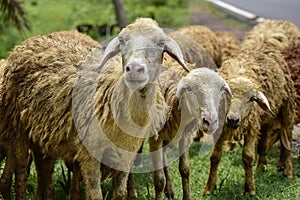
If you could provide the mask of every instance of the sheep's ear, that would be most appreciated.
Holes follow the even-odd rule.
[[[101,63],[98,67],[97,69],[99,72],[104,65],[105,65],[108,60],[116,55],[120,52],[120,43],[118,37],[116,37],[110,41],[107,46],[104,52],[103,57]]]
[[[184,61],[182,53],[179,46],[178,45],[172,38],[168,37],[167,36],[167,40],[164,47],[164,52],[166,52],[182,66],[185,71],[190,72],[190,70],[186,65]]]
[[[268,101],[266,97],[262,92],[258,91],[256,95],[256,100],[255,100],[261,108],[267,112],[267,113],[273,117],[275,116],[274,112],[271,109]]]
[[[186,81],[187,83],[187,78],[183,77],[179,82],[177,86],[176,96],[178,100],[179,98],[180,100],[180,96],[181,97],[184,90],[187,89],[186,86],[187,88],[186,84],[187,86]]]

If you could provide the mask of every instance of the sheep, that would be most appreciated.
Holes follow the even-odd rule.
[[[151,151],[156,152],[154,155],[153,160],[155,170],[153,174],[156,195],[156,199],[162,199],[164,192],[164,184],[167,178],[167,184],[171,184],[168,179],[169,174],[167,168],[162,169],[164,162],[163,149],[172,144],[179,142],[179,152],[180,158],[179,169],[182,177],[183,199],[190,199],[189,171],[188,154],[188,147],[194,139],[194,131],[199,129],[203,132],[210,134],[215,133],[218,127],[220,126],[225,113],[221,114],[222,110],[218,110],[220,105],[226,101],[225,94],[230,97],[231,93],[230,89],[225,81],[215,72],[206,68],[200,68],[194,69],[184,77],[182,77],[182,73],[173,67],[165,71],[159,77],[160,82],[167,103],[170,107],[166,124],[160,132],[158,139],[151,137],[149,141]],[[168,199],[173,197],[172,191],[167,191]],[[169,145],[164,147],[164,143]]]
[[[300,123],[300,76],[300,44],[298,45],[297,45],[294,44],[289,46],[282,51],[282,54],[284,58],[288,64],[292,79],[294,82],[294,86],[296,90],[296,94],[295,98],[296,104],[296,108],[295,123],[298,124]]]
[[[300,45],[290,45],[281,52],[284,58],[288,65],[289,70],[291,75],[291,79],[293,80],[295,91],[294,97],[296,105],[295,106],[295,116],[294,120],[295,124],[300,123],[300,98],[299,75],[299,53]],[[267,130],[265,129],[263,130],[258,142],[258,147],[257,151],[259,155],[257,166],[257,168],[263,171],[267,171],[267,154],[269,150],[278,140],[282,143],[287,140],[286,135],[281,134],[281,124],[277,122],[277,125]],[[286,144],[281,145],[280,150],[281,153],[277,167],[278,171],[282,171],[285,169],[286,155],[285,147],[288,146]],[[273,122],[276,123],[276,121]]]
[[[45,191],[51,191],[51,174],[55,160],[60,157],[67,161],[72,161],[79,164],[84,179],[87,199],[102,199],[100,184],[100,161],[113,167],[120,171],[115,178],[113,199],[126,199],[126,182],[131,164],[134,156],[144,139],[148,137],[148,133],[155,134],[163,123],[167,109],[160,90],[155,82],[160,71],[162,62],[162,53],[166,52],[176,59],[182,67],[188,70],[184,62],[180,49],[174,40],[166,36],[155,21],[147,18],[139,18],[120,32],[118,36],[109,43],[104,52],[93,53],[88,58],[89,48],[71,43],[65,40],[49,42],[50,37],[32,37],[19,46],[15,47],[8,58],[4,81],[5,88],[2,101],[6,105],[1,108],[7,126],[0,129],[9,129],[9,132],[20,135],[22,140],[16,147],[18,155],[24,153],[24,148],[28,147],[30,138],[32,151],[39,156],[35,159],[38,175],[38,187],[36,195],[38,199],[46,199],[51,198],[51,194],[39,193],[43,187]],[[89,67],[89,63],[98,61],[98,65],[93,64]],[[42,183],[41,178],[48,181]],[[82,70],[77,69],[83,64]],[[151,107],[151,114],[147,113]],[[83,62],[86,56],[86,64]]]
[[[4,172],[2,173],[1,184],[2,193],[5,199],[11,199],[9,190],[10,191],[12,180],[12,175],[13,175],[16,163],[13,153],[11,149],[14,145],[7,145],[6,139],[0,139],[0,141],[4,141],[2,145],[3,153],[3,160],[5,156],[6,158]],[[76,46],[78,42],[79,44],[89,48],[91,51],[92,47],[100,46],[99,45],[99,43],[90,37],[75,30],[71,30],[67,31],[64,31],[54,32],[46,36],[51,39],[56,39],[55,41],[53,40],[49,40],[48,42],[57,42],[56,40],[62,40],[60,39],[67,40],[71,40],[72,45]],[[23,185],[25,186],[19,186],[18,184],[14,184],[16,185],[15,190],[17,198],[18,199],[22,199],[26,197],[21,197],[21,196],[24,192],[19,190],[21,189],[19,188],[26,188],[26,184]],[[32,156],[29,152],[28,157],[28,161],[32,160]],[[3,61],[3,64],[5,60],[1,60],[1,61],[0,65]],[[1,64],[1,70],[3,70],[4,66],[3,68]],[[20,183],[23,181],[17,181],[16,182]],[[28,171],[30,166],[29,164],[28,169]],[[2,72],[1,75],[3,74]]]
[[[232,91],[233,97],[230,103],[223,132],[215,145],[210,158],[210,168],[209,177],[203,192],[205,194],[211,194],[216,186],[218,165],[220,161],[222,153],[222,146],[225,140],[232,138],[236,140],[244,139],[244,145],[242,155],[245,173],[245,192],[249,192],[252,196],[256,193],[253,175],[253,166],[255,154],[255,147],[260,131],[272,129],[280,124],[281,135],[283,135],[280,140],[284,147],[285,163],[283,174],[289,178],[292,178],[292,166],[290,150],[294,116],[294,99],[293,95],[294,91],[293,84],[288,70],[288,66],[280,54],[280,52],[264,49],[252,50],[242,52],[235,57],[225,61],[219,71],[220,74],[227,82]]]
[[[203,46],[203,47],[211,56],[216,64],[218,68],[221,67],[222,61],[222,53],[220,44],[216,35],[214,32],[205,26],[197,25],[188,25],[190,26],[185,26],[178,29],[176,30],[179,32],[191,38]]]
[[[216,35],[220,44],[222,53],[222,62],[223,62],[229,58],[233,57],[233,56],[239,52],[241,46],[241,42],[237,37],[236,35],[231,32],[227,31],[221,31],[219,32],[215,32]]]
[[[26,187],[21,187],[20,183],[24,183],[23,182],[26,177],[22,176],[23,172],[24,163],[20,162],[15,158],[14,154],[13,149],[15,145],[16,141],[14,141],[9,144],[7,142],[8,139],[11,139],[12,135],[9,137],[3,137],[4,134],[3,130],[0,135],[0,160],[2,161],[6,158],[0,181],[0,193],[4,199],[11,199],[10,192],[12,181],[12,177],[14,172],[16,173],[15,178],[16,183],[14,185],[15,187],[16,199],[25,199],[24,195],[26,190]],[[4,69],[6,65],[6,60],[1,58],[0,63],[0,106],[2,106],[1,101],[2,101],[3,93],[3,86],[2,82],[4,77]],[[2,117],[1,115],[1,119],[3,119]]]
[[[241,50],[259,49],[263,47],[272,48],[276,49],[280,51],[292,44],[300,44],[300,32],[298,27],[292,23],[288,21],[284,20],[264,20],[255,26],[248,32],[243,40]]]

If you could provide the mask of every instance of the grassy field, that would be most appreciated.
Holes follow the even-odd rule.
[[[298,152],[293,151],[294,158],[293,161],[293,179],[286,179],[281,173],[276,170],[277,163],[279,156],[279,150],[277,146],[272,147],[268,156],[268,168],[267,172],[255,171],[255,180],[257,191],[257,195],[253,197],[243,194],[244,188],[244,174],[243,165],[241,157],[242,148],[242,144],[238,143],[232,152],[223,152],[223,156],[219,168],[219,175],[216,189],[213,195],[203,197],[202,192],[208,177],[209,165],[209,151],[205,152],[201,151],[203,144],[196,142],[192,144],[190,151],[190,162],[191,170],[190,175],[192,199],[197,200],[238,200],[242,199],[265,200],[278,200],[282,199],[289,200],[297,200],[300,196],[300,159],[295,157]],[[54,191],[55,199],[68,199],[67,192],[69,182],[68,172],[62,161],[59,161],[56,166],[53,176]],[[152,177],[152,173],[141,173],[139,174],[135,174],[135,178],[140,200],[145,200],[154,199],[155,190],[154,189]],[[181,181],[181,177],[178,170],[178,160],[177,160],[169,166],[172,176],[175,188],[175,199],[182,199]],[[32,166],[30,177],[28,181],[28,199],[32,199],[34,189],[36,186],[36,174],[34,170],[34,166]],[[109,179],[102,184],[103,195],[108,199],[111,197],[112,183],[110,179]],[[81,195],[81,199],[84,199],[84,188],[82,182],[80,187]],[[62,169],[64,169],[64,175],[63,177]]]

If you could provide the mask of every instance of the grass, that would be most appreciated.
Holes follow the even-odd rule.
[[[275,147],[272,148],[268,157],[269,161],[268,167],[268,171],[264,173],[259,171],[255,171],[255,179],[257,191],[257,194],[254,198],[243,194],[244,184],[244,172],[241,157],[242,146],[239,145],[231,152],[224,153],[218,170],[219,174],[217,185],[217,187],[213,195],[204,197],[201,194],[208,177],[209,165],[209,154],[200,154],[201,144],[194,142],[190,150],[190,157],[191,175],[190,173],[192,199],[198,200],[202,199],[206,200],[233,199],[255,199],[259,200],[280,199],[286,199],[295,200],[300,198],[300,159],[293,159],[294,174],[294,178],[290,180],[283,177],[282,174],[276,171],[277,159],[279,156],[279,150]],[[154,189],[152,182],[149,185],[149,181],[152,181],[150,172],[149,174],[136,174],[136,183],[139,187],[139,199],[154,199]],[[178,162],[174,162],[170,167],[175,187],[175,199],[182,199],[181,178],[178,169]]]
[[[268,168],[267,172],[261,172],[254,169],[255,173],[255,180],[257,192],[256,196],[252,197],[243,194],[244,182],[244,172],[241,157],[242,145],[236,145],[236,148],[231,152],[224,152],[219,168],[219,174],[216,191],[212,194],[214,195],[202,197],[202,191],[208,178],[209,164],[209,152],[201,153],[202,144],[196,142],[192,144],[190,151],[190,162],[191,170],[190,175],[192,199],[195,200],[233,200],[245,200],[249,199],[258,200],[268,200],[272,199],[276,200],[280,199],[291,200],[297,200],[300,196],[300,159],[296,158],[293,159],[293,179],[284,178],[281,173],[276,171],[276,167],[279,155],[279,149],[275,146],[271,148],[268,157]],[[55,199],[68,199],[65,189],[68,180],[66,167],[62,161],[58,161],[55,168],[53,175],[54,193]],[[154,199],[155,192],[152,177],[152,173],[147,173],[135,174],[135,179],[139,195],[139,200],[143,200]],[[175,188],[175,199],[182,199],[181,181],[181,177],[178,170],[178,160],[177,160],[169,166],[172,176]],[[28,200],[33,198],[33,192],[36,186],[36,175],[34,165],[31,166],[31,173],[28,182],[27,196]],[[108,197],[105,198],[110,200],[112,188],[112,181],[109,179],[102,184],[103,195]],[[82,182],[80,186],[81,195],[81,199],[84,199],[84,187]],[[65,181],[62,175],[62,166],[67,179]]]

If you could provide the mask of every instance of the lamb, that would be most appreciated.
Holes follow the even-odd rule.
[[[122,30],[118,36],[109,43],[97,67],[88,63],[99,61],[99,57],[89,56],[84,64],[84,59],[90,51],[85,47],[73,46],[67,42],[60,41],[45,49],[45,44],[52,38],[42,37],[38,40],[35,36],[14,49],[7,59],[8,63],[5,69],[5,88],[2,101],[6,106],[0,109],[8,125],[0,128],[22,136],[22,140],[16,147],[18,155],[24,153],[24,147],[28,147],[30,138],[32,148],[35,154],[40,153],[35,161],[38,173],[38,184],[40,188],[51,188],[50,182],[41,182],[40,178],[51,181],[51,174],[55,160],[60,157],[68,161],[72,161],[79,164],[82,172],[86,188],[86,199],[102,199],[99,170],[101,162],[120,170],[115,179],[113,199],[126,199],[126,183],[129,171],[135,154],[144,140],[150,133],[155,135],[157,131],[163,123],[167,109],[160,91],[155,81],[161,68],[163,51],[174,57],[187,71],[180,49],[177,44],[163,33],[155,21],[145,18],[140,18]],[[41,199],[51,198],[51,194],[39,193],[39,187],[36,196]],[[83,64],[82,70],[77,69]],[[151,107],[151,114],[147,113]],[[18,130],[13,129],[14,125]]]
[[[244,139],[244,145],[242,154],[245,173],[245,192],[249,192],[252,196],[256,193],[253,174],[253,166],[255,154],[255,147],[260,131],[277,128],[279,123],[280,132],[283,136],[280,140],[284,147],[285,161],[283,174],[289,178],[292,178],[292,166],[290,150],[294,117],[294,89],[292,80],[291,80],[287,65],[280,53],[275,51],[264,49],[259,50],[251,50],[242,52],[235,57],[224,62],[219,71],[220,75],[227,81],[232,91],[233,95],[227,115],[226,124],[220,137],[215,144],[210,160],[210,168],[209,177],[203,192],[205,194],[211,194],[216,186],[218,165],[220,161],[222,153],[222,146],[225,140],[232,138],[236,140]]]
[[[222,53],[222,62],[232,57],[240,51],[241,43],[241,42],[237,37],[236,35],[231,32],[227,31],[222,31],[218,32],[215,32],[216,35],[220,44]]]
[[[298,27],[292,23],[288,21],[284,20],[265,20],[254,26],[252,30],[247,33],[242,44],[241,50],[259,49],[264,47],[265,48],[273,48],[281,51],[285,48],[292,44],[300,44],[300,32]]]
[[[211,56],[216,64],[218,68],[221,67],[222,61],[222,53],[220,44],[218,39],[215,33],[207,27],[199,25],[192,25],[188,26],[182,27],[176,30],[186,36],[191,38],[203,46],[203,47]]]

